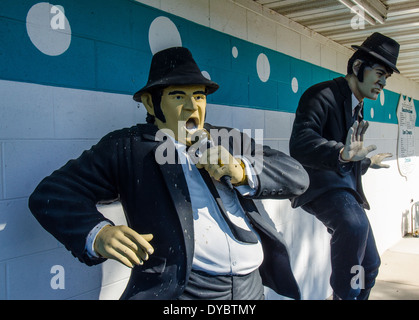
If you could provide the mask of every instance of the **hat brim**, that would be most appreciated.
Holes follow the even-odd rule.
[[[365,47],[356,45],[352,45],[351,47],[358,50],[361,50],[367,53],[381,61],[387,66],[397,73],[400,74],[400,72],[395,65],[380,55],[376,53],[370,49]]]
[[[211,94],[215,92],[219,88],[218,84],[202,76],[202,79],[196,80],[198,79],[188,79],[183,76],[176,76],[178,77],[173,77],[169,79],[165,78],[166,79],[161,79],[157,81],[149,83],[144,87],[138,91],[134,94],[133,99],[138,102],[141,102],[141,96],[145,93],[157,88],[166,87],[174,85],[175,86],[198,85],[204,85],[207,90],[207,94]]]

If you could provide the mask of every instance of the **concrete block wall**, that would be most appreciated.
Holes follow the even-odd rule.
[[[128,278],[127,270],[113,262],[107,262],[105,266],[88,267],[77,261],[63,246],[41,227],[29,211],[27,204],[28,197],[42,178],[50,174],[69,160],[78,156],[112,128],[117,128],[130,126],[144,119],[145,113],[139,111],[136,105],[129,96],[56,87],[14,81],[0,80],[0,88],[2,99],[0,106],[1,120],[1,129],[2,171],[2,189],[0,207],[0,299],[99,299],[109,284],[104,276],[109,273],[112,280],[113,273],[105,270],[112,268],[124,278]],[[62,266],[64,288],[54,289],[50,285],[54,277],[53,266]],[[110,283],[118,287],[119,280]],[[130,104],[131,108],[119,108]],[[119,214],[114,220],[118,221]]]
[[[310,85],[345,73],[349,51],[287,19],[262,8],[251,0],[158,0],[60,1],[60,10],[46,12],[47,26],[27,18],[40,16],[41,2],[26,0],[21,1],[3,0],[0,4],[0,90],[0,244],[0,299],[118,299],[125,286],[130,270],[113,261],[107,261],[100,266],[88,267],[80,263],[37,223],[27,208],[27,199],[40,180],[92,145],[107,132],[145,121],[144,108],[132,100],[132,94],[145,84],[152,55],[151,47],[165,45],[161,41],[156,43],[149,31],[155,18],[164,17],[164,22],[175,26],[183,45],[190,48],[199,64],[222,88],[209,99],[207,120],[211,123],[246,129],[263,129],[265,143],[288,154],[288,141],[299,95]],[[322,225],[301,209],[293,210],[287,201],[260,201],[257,206],[269,214],[289,244],[293,268],[305,299],[325,299],[330,293],[329,236]],[[384,251],[401,236],[402,213],[410,207],[410,198],[416,201],[417,173],[407,180],[398,174],[396,159],[392,157],[390,170],[369,172],[363,181],[372,209],[369,213],[380,251]],[[400,76],[394,76],[389,82],[385,105],[371,103],[369,111],[374,109],[367,141],[395,154],[397,139],[397,122],[391,110],[400,92],[419,100],[419,86]],[[49,21],[59,21],[65,13],[65,27],[57,42],[46,46],[42,39],[29,37],[35,25],[48,31]],[[102,213],[119,224],[126,223],[118,204],[100,207]],[[257,70],[257,58],[263,52],[269,64]],[[283,299],[267,289],[267,299]],[[391,121],[377,122],[391,112]],[[64,45],[69,33],[72,41],[67,49]],[[52,56],[51,49],[62,51]],[[173,41],[174,37],[162,41]]]

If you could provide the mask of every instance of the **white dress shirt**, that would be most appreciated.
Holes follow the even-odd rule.
[[[194,221],[194,235],[195,247],[192,268],[212,274],[236,274],[243,275],[248,274],[258,268],[263,260],[263,252],[259,237],[257,244],[244,243],[235,239],[229,227],[225,221],[216,202],[195,165],[192,164],[187,153],[184,145],[176,143],[179,157],[185,176],[190,194]],[[228,216],[231,222],[244,229],[251,230],[256,233],[252,228],[240,204],[239,200],[235,191],[228,188],[223,184],[213,179],[216,188],[223,203]],[[255,191],[249,186],[241,186],[236,189],[243,195],[248,195]],[[247,163],[246,168],[249,179],[249,184],[252,186],[257,179],[250,174],[251,166]],[[246,159],[242,160],[246,163]]]

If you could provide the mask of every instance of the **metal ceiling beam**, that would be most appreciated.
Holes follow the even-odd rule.
[[[263,4],[264,4],[265,7],[270,8],[285,8],[289,7],[294,6],[297,4],[301,4],[305,2],[307,2],[307,0],[282,0],[278,1],[266,0],[257,0],[256,2]]]
[[[417,71],[418,70],[408,71],[404,71],[399,69],[401,75],[402,75],[409,78],[418,79],[419,77]]]
[[[375,25],[375,21],[379,22],[379,23],[383,24],[387,18],[387,12],[388,8],[379,0],[339,0],[342,4],[349,8],[353,12],[354,12],[367,21],[372,25]]]
[[[309,1],[311,0],[288,0],[290,1],[284,0],[286,1],[274,1],[266,4],[263,6],[273,10],[279,12],[284,15],[294,14],[296,13],[319,8],[328,8],[336,4],[336,0]]]
[[[367,14],[366,16],[365,13],[366,12],[360,12],[362,11],[358,9],[354,9],[358,6],[357,3],[353,2],[351,2],[351,0],[339,0],[341,3],[351,10],[351,12],[356,14],[361,17],[360,18],[364,19],[369,23],[372,25],[375,25],[375,19]],[[355,0],[352,0],[353,1]]]
[[[353,16],[348,14],[349,13],[345,10],[339,9],[341,10],[329,11],[326,13],[321,12],[323,13],[309,15],[299,18],[294,19],[294,22],[295,21],[306,26],[311,26],[309,27],[313,29],[315,28],[319,25],[330,23],[345,21],[349,21],[351,20]]]
[[[397,16],[415,13],[419,13],[419,9],[417,1],[406,1],[405,3],[401,3],[396,5],[390,5],[387,14],[388,18],[392,17]]]
[[[296,21],[324,35],[330,35],[325,32],[331,32],[338,33],[342,30],[353,30],[351,26],[351,22],[352,16],[338,14],[340,15],[330,16],[323,19],[319,18],[319,19],[304,21],[305,22]],[[378,29],[398,27],[403,26],[399,29],[404,29],[413,27],[417,27],[419,32],[419,13],[417,14],[411,14],[407,15],[402,19],[388,19],[385,24],[381,25],[377,25],[374,27]],[[368,25],[365,26],[368,28]]]
[[[399,57],[403,58],[414,57],[418,60],[418,64],[419,62],[419,53],[417,49],[415,50],[417,51],[409,51],[403,50],[399,53]]]
[[[388,8],[379,0],[352,0],[355,4],[364,9],[366,13],[367,13],[376,20],[382,24],[384,23],[387,18],[387,12]]]
[[[402,21],[390,21],[383,25],[375,26],[374,31],[386,33],[387,32],[397,32],[401,30],[405,31],[410,29],[410,33],[416,29],[416,33],[419,33],[419,15],[405,19]],[[351,24],[346,21],[342,21],[341,24],[330,27],[327,26],[314,28],[313,26],[309,26],[309,27],[327,37],[340,36],[344,36],[347,34],[351,34],[355,31],[358,32],[362,32],[369,29],[368,28],[355,30],[351,28]],[[401,23],[403,27],[400,28]]]
[[[415,67],[419,66],[418,61],[419,60],[418,57],[411,59],[404,59],[401,57],[399,57],[398,62],[399,65],[400,63],[400,66],[415,66]]]
[[[374,32],[379,32],[384,34],[390,37],[408,37],[416,39],[419,38],[419,25],[416,26],[412,24],[409,29],[407,25],[401,30],[396,28],[390,27],[383,27],[371,29],[358,30],[354,30],[350,28],[344,29],[336,27],[336,29],[340,29],[337,31],[324,31],[316,31],[323,35],[332,39],[340,43],[349,40],[357,39],[361,39],[365,37],[365,35],[369,35]]]

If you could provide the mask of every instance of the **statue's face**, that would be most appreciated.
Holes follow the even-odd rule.
[[[168,129],[172,131],[175,139],[181,143],[188,145],[191,144],[189,137],[191,135],[197,130],[203,129],[206,109],[206,100],[205,85],[186,85],[184,86],[169,86],[163,90],[161,100],[161,109],[167,122],[163,122],[156,118],[156,124],[159,129]]]
[[[376,100],[378,96],[386,84],[386,80],[392,75],[387,72],[385,67],[378,64],[376,64],[370,68],[371,67],[366,67],[364,71],[364,82],[357,82],[357,88],[362,97],[374,100]]]

